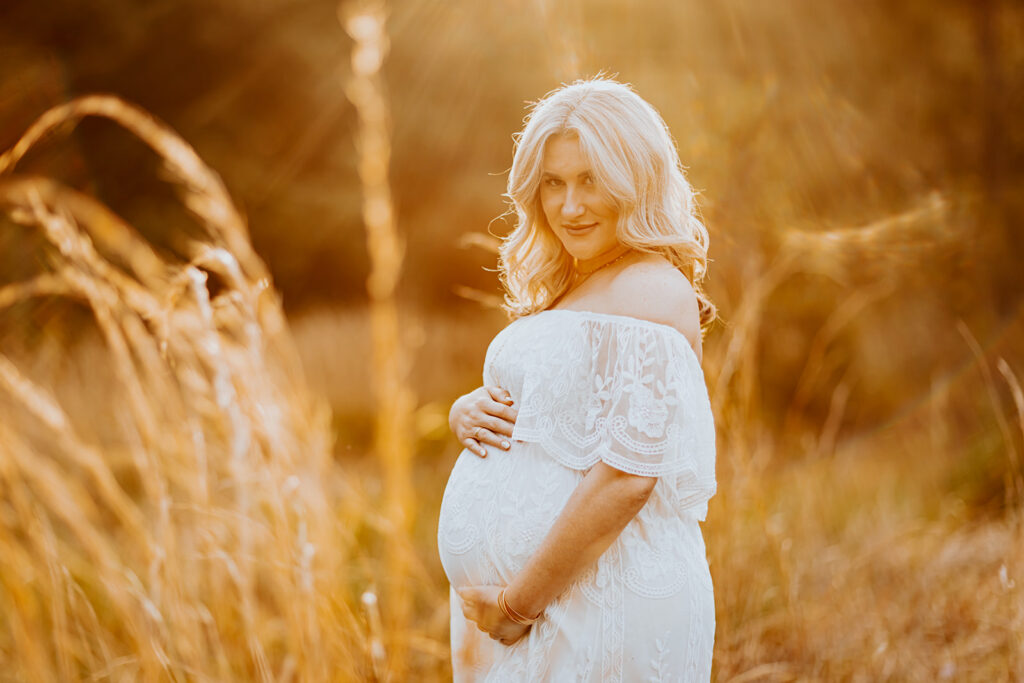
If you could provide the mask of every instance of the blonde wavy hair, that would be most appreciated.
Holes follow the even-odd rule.
[[[567,134],[577,137],[598,185],[618,209],[617,240],[641,252],[661,254],[686,276],[697,293],[702,331],[716,319],[716,309],[700,287],[707,270],[708,232],[699,217],[692,188],[687,181],[672,137],[659,113],[627,85],[600,76],[592,79],[580,80],[553,91],[531,107],[523,130],[515,136],[514,158],[508,181],[507,196],[518,218],[515,229],[503,240],[499,253],[499,270],[505,290],[505,310],[516,318],[546,309],[571,287],[575,266],[572,258],[547,223],[540,205],[539,193],[545,144],[552,136]]]

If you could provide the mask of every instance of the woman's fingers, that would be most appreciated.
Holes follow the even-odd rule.
[[[474,439],[480,444],[486,444],[498,447],[507,450],[510,448],[510,442],[508,438],[496,434],[487,428],[481,427],[476,427],[471,431],[472,435],[470,438]]]
[[[474,426],[482,426],[494,432],[511,436],[518,413],[516,408],[492,401],[488,401],[468,414],[467,416]]]
[[[511,449],[511,441],[517,412],[513,405],[513,401],[508,391],[496,386],[483,386],[460,398],[454,403],[449,415],[449,423],[462,445],[480,457],[486,457],[487,453],[485,446],[489,445],[506,450]]]
[[[518,411],[511,406],[498,403],[494,403],[487,412],[492,415],[514,424],[518,415]]]
[[[513,402],[511,396],[508,391],[496,386],[486,386],[485,389],[494,401],[510,406]]]
[[[511,437],[513,433],[514,423],[498,417],[486,416],[481,419],[482,426],[488,431],[495,434],[500,434]]]
[[[460,598],[463,615],[470,620],[476,622],[479,618],[477,602],[475,593],[472,588],[464,588],[456,590]]]
[[[476,455],[482,458],[486,458],[487,454],[486,450],[477,440],[470,437],[466,437],[460,441],[461,444]]]
[[[493,402],[480,402],[487,404],[479,406],[484,412],[514,423],[518,412],[513,407],[514,403],[509,393],[505,390],[499,387],[485,387]]]

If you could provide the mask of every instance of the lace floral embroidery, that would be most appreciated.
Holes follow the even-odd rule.
[[[496,338],[485,364],[485,375],[513,393],[519,413],[512,438],[538,444],[561,465],[585,471],[601,460],[614,467],[633,474],[667,479],[660,493],[671,498],[675,507],[694,510],[701,516],[716,487],[714,472],[715,444],[714,424],[701,368],[684,335],[669,327],[631,318],[574,311],[551,310],[516,321]]]

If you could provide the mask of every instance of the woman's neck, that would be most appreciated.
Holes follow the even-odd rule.
[[[633,250],[629,246],[619,243],[614,247],[603,253],[589,259],[576,261],[576,270],[578,274],[585,277],[610,264],[622,258]]]

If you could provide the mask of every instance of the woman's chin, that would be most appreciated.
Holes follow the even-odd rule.
[[[579,262],[585,262],[601,256],[615,247],[609,247],[602,245],[594,247],[586,247],[566,248],[570,255]]]
[[[615,248],[617,243],[609,245],[605,243],[588,239],[589,235],[575,236],[569,235],[561,240],[564,248],[570,255],[578,261],[585,261],[599,256]]]

